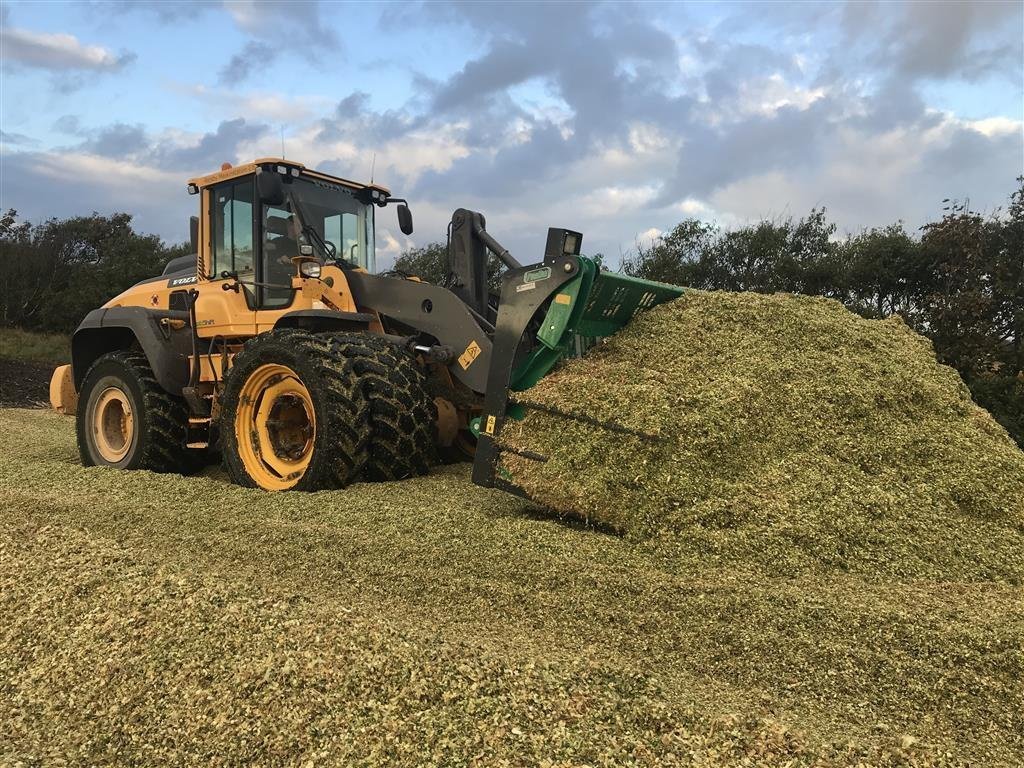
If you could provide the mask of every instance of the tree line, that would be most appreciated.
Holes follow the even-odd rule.
[[[189,251],[187,244],[166,246],[158,236],[137,234],[131,226],[132,217],[125,212],[105,216],[95,214],[65,219],[53,219],[37,224],[19,221],[15,210],[8,210],[0,220],[0,325],[31,330],[68,333],[73,330],[87,313],[141,280],[159,275],[168,261]]]
[[[967,202],[949,201],[939,218],[912,232],[901,222],[840,238],[825,209],[814,209],[803,218],[773,219],[731,229],[689,218],[650,243],[641,243],[623,260],[623,270],[634,276],[708,290],[790,292],[833,297],[864,317],[881,318],[896,314],[933,341],[939,359],[959,371],[975,398],[1024,446],[1024,180],[1021,176],[1005,207],[987,216],[972,210]],[[0,218],[0,324],[40,331],[71,332],[86,313],[140,280],[159,274],[168,260],[188,252],[187,245],[166,245],[156,236],[135,233],[129,214],[93,215],[33,224],[19,221],[13,209]],[[394,270],[444,285],[449,277],[443,242],[404,251],[395,264]],[[488,274],[496,288],[499,265],[494,259]]]

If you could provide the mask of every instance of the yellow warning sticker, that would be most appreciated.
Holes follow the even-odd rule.
[[[558,293],[554,298],[555,303],[567,305],[571,303],[571,295],[563,293]]]
[[[485,433],[489,435],[493,435],[494,434],[496,419],[494,415],[489,415],[486,422]]]
[[[459,363],[463,370],[467,370],[480,354],[481,348],[474,339],[469,344],[458,360]]]

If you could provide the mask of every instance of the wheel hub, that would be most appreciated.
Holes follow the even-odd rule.
[[[306,451],[313,434],[312,423],[301,398],[294,394],[289,393],[277,397],[271,405],[266,424],[273,452],[278,458],[294,461],[300,459]]]
[[[125,392],[116,387],[108,387],[97,398],[92,421],[96,447],[105,462],[114,464],[122,460],[127,454],[131,446],[134,427],[134,417],[131,403]]]
[[[294,486],[303,475],[311,459],[316,431],[316,420],[310,393],[296,373],[288,367],[278,364],[265,364],[254,370],[241,389],[235,427],[240,457],[249,475],[259,486],[269,490],[285,490]]]

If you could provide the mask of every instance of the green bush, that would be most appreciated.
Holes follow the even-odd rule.
[[[0,216],[0,248],[5,256],[0,261],[0,326],[17,327],[38,331],[67,332],[74,330],[86,314],[141,280],[159,275],[169,259],[187,252],[187,246],[167,246],[155,235],[140,235],[133,230],[130,214],[116,213],[106,217],[96,214],[61,220],[53,219],[37,224],[17,220],[17,212],[13,209]]]

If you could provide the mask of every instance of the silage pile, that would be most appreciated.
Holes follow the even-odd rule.
[[[501,438],[506,446],[549,456],[545,464],[505,452],[501,468],[538,500],[556,510],[584,516],[636,537],[658,536],[692,556],[779,572],[820,568],[934,578],[1005,579],[1018,584],[1024,576],[1024,455],[989,414],[974,404],[956,372],[937,363],[930,343],[897,319],[866,321],[832,300],[786,295],[689,292],[678,300],[649,311],[583,359],[570,361],[521,397],[521,401],[585,416],[574,420],[529,408],[524,422],[509,422]]]

